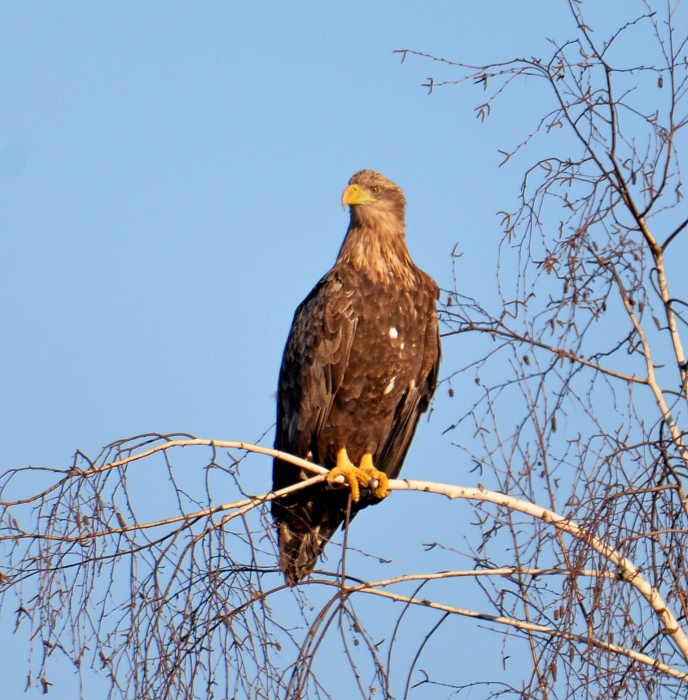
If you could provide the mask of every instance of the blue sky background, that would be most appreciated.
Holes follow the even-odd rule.
[[[3,2],[0,7],[0,400],[1,470],[29,464],[67,467],[76,449],[94,455],[111,440],[148,431],[187,431],[202,437],[254,441],[272,425],[277,370],[294,309],[335,258],[348,222],[339,197],[351,174],[364,167],[379,170],[404,188],[408,199],[408,244],[415,261],[445,287],[452,285],[451,251],[457,242],[463,255],[457,266],[461,288],[469,295],[491,298],[500,230],[497,210],[514,208],[523,159],[500,171],[498,150],[516,145],[544,107],[529,85],[505,98],[485,125],[472,112],[482,97],[478,87],[438,90],[430,97],[422,86],[428,76],[451,77],[451,71],[421,60],[400,61],[394,50],[409,48],[472,63],[548,53],[547,37],[563,39],[572,33],[566,3],[547,0],[489,0],[485,2],[349,2],[344,3],[216,2]],[[431,423],[423,422],[403,473],[407,476],[475,485],[476,477],[443,431],[456,415],[461,389],[451,402],[441,387]],[[400,495],[356,521],[394,537],[394,517],[412,508],[413,527],[426,542],[437,538],[438,523],[469,508],[455,504],[424,509],[414,497]],[[18,697],[25,687],[25,642],[11,640],[12,612],[5,608],[0,674],[3,697]],[[443,376],[457,366],[464,350],[456,340],[446,342]],[[256,489],[268,490],[270,461],[254,462]],[[51,690],[52,698],[73,698],[69,669]],[[602,20],[617,21],[620,2],[609,2]]]

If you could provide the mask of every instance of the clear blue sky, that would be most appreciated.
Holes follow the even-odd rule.
[[[498,170],[498,148],[512,147],[532,124],[511,97],[501,104],[512,113],[479,124],[472,111],[481,98],[478,88],[444,88],[431,96],[420,86],[428,76],[451,77],[451,72],[417,59],[401,64],[393,50],[411,48],[471,63],[547,53],[546,37],[566,38],[569,23],[565,2],[509,0],[480,2],[349,2],[2,2],[0,10],[0,393],[1,470],[26,464],[67,466],[76,448],[93,455],[113,439],[148,431],[187,431],[202,437],[255,440],[272,424],[277,369],[294,308],[334,260],[348,221],[338,202],[349,177],[360,168],[378,169],[404,188],[408,199],[408,243],[414,259],[444,286],[451,285],[451,249],[459,242],[461,283],[468,294],[488,293],[500,231],[496,210],[514,207],[518,169]],[[475,483],[458,451],[440,434],[456,414],[443,389],[431,423],[423,423],[404,471],[406,476]],[[25,685],[23,646],[17,645],[17,658],[5,650],[0,666],[1,697],[17,697]],[[445,372],[457,366],[462,347],[453,340],[445,344]],[[392,503],[365,514],[370,526],[399,512]],[[438,510],[416,526],[432,539]],[[50,691],[53,698],[72,698],[67,683]],[[7,651],[12,621],[5,617],[2,646]],[[258,481],[268,488],[270,463],[266,459]]]

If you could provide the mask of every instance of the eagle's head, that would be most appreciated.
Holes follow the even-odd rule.
[[[406,249],[404,217],[406,201],[402,189],[382,175],[372,170],[361,170],[352,177],[342,196],[343,206],[349,205],[351,220],[337,260],[343,265],[350,265],[377,283],[398,286],[402,284],[412,287],[417,283],[415,268]]]
[[[360,224],[373,223],[391,219],[403,225],[406,200],[401,188],[381,174],[368,169],[360,171],[353,175],[342,195],[342,206],[350,205],[350,209],[352,224]]]

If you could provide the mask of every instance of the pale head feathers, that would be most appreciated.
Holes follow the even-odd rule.
[[[416,286],[418,272],[410,257],[406,246],[404,217],[406,201],[401,188],[381,174],[371,170],[361,170],[350,179],[349,185],[357,185],[366,196],[365,201],[350,205],[350,224],[337,260],[351,265],[378,283],[389,285]]]

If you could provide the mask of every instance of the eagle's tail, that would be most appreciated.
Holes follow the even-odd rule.
[[[290,586],[294,586],[303,578],[312,572],[325,546],[336,529],[337,525],[332,528],[325,523],[306,529],[296,528],[287,520],[283,520],[279,523],[278,530],[280,557],[280,567],[284,574],[286,583]]]

